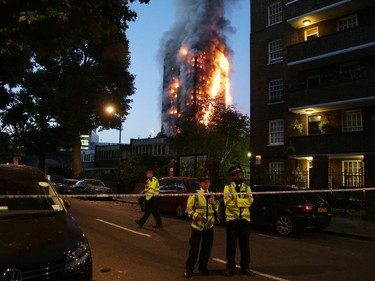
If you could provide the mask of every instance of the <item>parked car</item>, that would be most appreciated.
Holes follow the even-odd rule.
[[[185,213],[187,202],[188,196],[183,194],[195,193],[194,192],[201,187],[200,186],[196,178],[188,177],[164,177],[159,179],[159,194],[161,195],[159,198],[159,211],[172,212],[179,218],[185,217]],[[143,211],[145,210],[145,196],[140,196],[138,199],[138,203]],[[161,196],[164,195],[169,195],[174,195],[172,196]],[[143,190],[140,194],[144,194]]]
[[[76,179],[64,179],[63,183],[58,185],[55,185],[56,190],[57,188],[58,193],[63,194],[71,194],[72,192],[73,185],[79,181]]]
[[[82,179],[78,181],[73,185],[71,190],[73,194],[95,195],[98,195],[94,197],[92,198],[105,198],[112,199],[113,190],[109,187],[105,185],[102,181],[95,179]]]
[[[63,176],[59,175],[49,175],[47,176],[50,181],[56,186],[54,187],[58,187],[60,185],[64,184],[64,182],[65,178]]]
[[[75,219],[71,216],[69,204],[58,197],[57,192],[44,173],[36,168],[18,165],[0,164],[0,235],[1,239],[0,256],[0,280],[26,280],[35,281],[48,280],[53,281],[61,280],[92,281],[92,258],[88,240],[82,232]]]
[[[256,185],[251,187],[253,192],[274,192],[293,191],[293,193],[254,194],[254,201],[250,209],[251,215],[251,220],[253,225],[266,226],[275,229],[277,233],[283,236],[289,236],[297,230],[310,229],[321,229],[329,226],[331,219],[331,213],[330,206],[326,200],[316,193],[312,193],[304,192],[300,189],[285,185]]]

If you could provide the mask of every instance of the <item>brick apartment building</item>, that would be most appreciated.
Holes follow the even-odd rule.
[[[251,40],[250,44],[251,82],[251,151],[253,156],[252,167],[252,176],[254,183],[267,181],[291,184],[313,189],[352,187],[375,187],[375,0],[251,0]],[[375,203],[370,203],[369,207],[375,211]]]

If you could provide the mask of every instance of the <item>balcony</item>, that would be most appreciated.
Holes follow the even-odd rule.
[[[364,57],[368,53],[374,53],[375,49],[375,24],[370,24],[338,32],[322,37],[292,45],[287,48],[288,58],[288,66],[291,66],[305,64],[310,64],[316,62],[320,63],[323,59],[328,63],[328,59],[332,57],[335,59],[339,56],[345,57],[347,60],[350,55],[355,55],[359,54]]]
[[[360,132],[336,133],[326,134],[312,135],[289,137],[288,141],[295,149],[296,156],[309,156],[318,155],[341,154],[345,154],[354,153],[361,154],[374,151],[375,139],[375,133],[361,131]]]
[[[324,77],[322,77],[322,82],[321,86],[313,88],[302,88],[291,90],[288,94],[288,98],[287,103],[290,111],[300,114],[305,114],[305,109],[314,109],[315,112],[333,110],[347,109],[349,108],[366,106],[375,104],[374,92],[375,78],[375,73],[362,73],[362,75],[358,78],[348,75],[335,77],[324,83]],[[297,111],[301,108],[301,112]]]
[[[301,1],[290,1],[285,5],[286,9],[286,16],[287,22],[295,28],[303,28],[303,21],[307,19],[310,20],[311,24],[315,24],[319,22],[338,17],[343,16],[349,13],[365,8],[370,4],[373,4],[373,0],[329,0],[322,1],[320,0],[305,0]]]

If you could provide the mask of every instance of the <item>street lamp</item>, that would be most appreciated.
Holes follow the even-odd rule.
[[[121,179],[120,175],[121,169],[121,139],[122,125],[123,119],[121,115],[117,112],[116,111],[114,107],[110,105],[106,107],[106,111],[108,114],[112,114],[119,118],[120,120],[119,132],[118,151],[118,192],[120,191],[121,183]]]
[[[249,164],[249,184],[251,184],[251,156],[252,156],[251,152],[248,152]]]

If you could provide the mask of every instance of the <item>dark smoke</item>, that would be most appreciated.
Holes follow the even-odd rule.
[[[237,0],[177,0],[179,5],[177,10],[178,20],[171,30],[165,33],[162,41],[161,54],[164,66],[163,83],[162,114],[162,123],[164,132],[168,135],[173,134],[173,128],[177,119],[170,117],[167,113],[170,108],[177,108],[180,113],[183,113],[186,108],[186,103],[190,102],[193,85],[192,76],[187,69],[185,61],[179,55],[179,51],[183,46],[187,46],[189,51],[187,57],[192,58],[203,52],[210,55],[214,50],[218,50],[230,58],[232,51],[226,44],[226,34],[235,32],[233,28],[225,17],[225,8],[231,8],[231,5],[237,3]],[[181,87],[178,93],[178,99],[171,100],[167,92],[173,77],[178,77],[181,82]],[[212,60],[208,57],[205,62],[205,67],[204,71],[210,71],[210,63]]]

